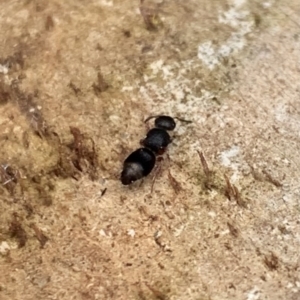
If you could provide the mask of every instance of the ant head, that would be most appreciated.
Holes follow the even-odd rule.
[[[155,115],[157,116],[152,116],[148,117],[145,121],[145,123],[149,121],[150,119],[155,118],[155,127],[158,128],[165,130],[172,131],[175,129],[176,125],[176,123],[174,119],[176,119],[182,122],[189,123],[191,123],[191,121],[182,119],[177,117],[172,118],[172,117],[165,115]]]
[[[160,129],[167,130],[171,131],[175,129],[176,125],[176,124],[173,118],[169,116],[163,115],[159,115],[157,116],[151,116],[146,119],[145,122],[148,122],[150,119],[155,118],[155,127]]]

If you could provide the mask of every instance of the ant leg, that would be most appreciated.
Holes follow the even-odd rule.
[[[161,162],[165,159],[161,156],[159,156],[156,161],[157,161],[157,163],[155,167],[153,180],[152,181],[151,190],[151,194],[153,191],[155,182],[158,175],[159,174],[160,174],[162,170],[161,166]]]

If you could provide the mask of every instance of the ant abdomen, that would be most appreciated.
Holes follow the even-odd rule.
[[[155,154],[150,150],[146,148],[139,148],[128,156],[124,162],[122,174],[121,172],[121,180],[122,184],[127,185],[132,183],[133,182],[146,176],[151,172],[154,167],[156,159]]]

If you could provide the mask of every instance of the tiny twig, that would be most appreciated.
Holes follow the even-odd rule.
[[[168,176],[168,177],[174,190],[176,193],[177,195],[180,191],[181,190],[182,190],[181,184],[177,181],[171,173],[169,169]]]
[[[207,161],[206,160],[202,151],[201,152],[197,150],[199,156],[204,172],[207,177],[209,177],[211,173],[208,167]]]

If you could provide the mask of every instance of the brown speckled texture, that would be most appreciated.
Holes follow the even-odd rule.
[[[300,271],[299,260],[300,238],[299,206],[300,192],[299,132],[300,128],[300,1],[220,1],[198,0],[176,1],[144,1],[141,7],[138,1],[105,0],[27,1],[0,1],[0,4],[0,291],[0,300],[65,299],[117,299],[224,300],[228,299],[263,300],[300,300]],[[177,121],[172,144],[154,172],[146,178],[128,187],[122,186],[119,177],[123,161],[130,152],[136,149],[148,129],[142,120],[159,112],[193,121],[189,123]],[[204,155],[208,169],[201,164],[200,151]]]

